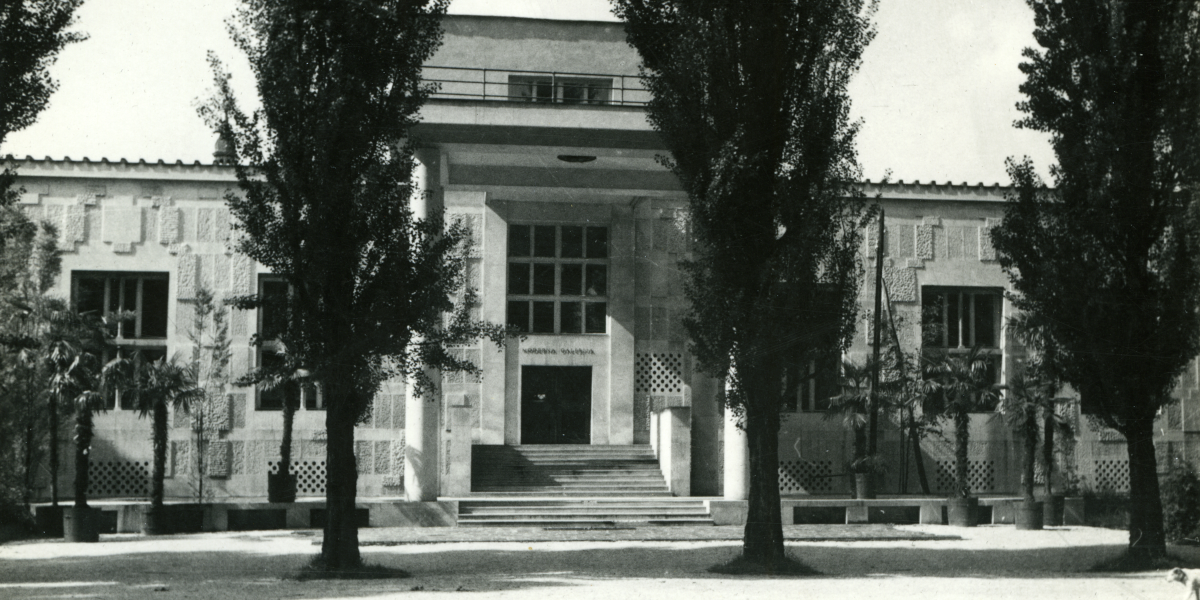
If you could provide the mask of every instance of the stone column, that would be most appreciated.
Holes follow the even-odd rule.
[[[748,439],[745,431],[737,427],[737,418],[733,415],[733,411],[726,407],[725,412],[724,437],[724,499],[730,500],[744,501],[748,499],[749,480],[748,449]]]
[[[405,500],[412,502],[436,501],[439,488],[438,476],[439,404],[436,399],[416,394],[415,380],[411,376],[406,383],[405,408],[405,425],[404,482]],[[417,154],[418,163],[414,173],[414,182],[418,188],[412,199],[412,208],[415,219],[424,219],[435,206],[431,206],[434,200],[433,188],[437,185],[436,155],[433,151],[419,150]]]

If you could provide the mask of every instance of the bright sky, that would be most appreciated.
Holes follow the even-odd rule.
[[[1006,183],[1004,157],[1031,155],[1043,170],[1053,160],[1045,135],[1013,129],[1022,76],[1018,69],[1021,48],[1032,45],[1032,14],[1022,0],[883,0],[877,18],[878,36],[866,52],[864,64],[852,88],[855,115],[865,120],[858,145],[865,176],[877,180],[890,170],[894,180]],[[210,161],[214,138],[197,116],[193,105],[212,85],[205,52],[213,49],[232,70],[246,101],[251,99],[250,72],[227,37],[224,22],[236,5],[236,0],[87,0],[79,11],[76,29],[89,33],[91,39],[64,50],[53,71],[61,87],[33,127],[10,135],[0,154],[84,158]],[[608,0],[453,0],[450,13],[612,21]]]

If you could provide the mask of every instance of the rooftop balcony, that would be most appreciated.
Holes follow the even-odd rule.
[[[579,106],[644,107],[651,97],[636,75],[507,70],[464,67],[428,66],[424,66],[423,81],[438,84],[438,91],[431,95],[432,99],[558,104]]]

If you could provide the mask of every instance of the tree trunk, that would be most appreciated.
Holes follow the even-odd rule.
[[[1043,429],[1043,454],[1045,481],[1045,496],[1049,499],[1052,495],[1052,477],[1054,469],[1054,409],[1052,403],[1044,407],[1045,412]]]
[[[1024,470],[1023,485],[1024,499],[1028,505],[1034,503],[1034,485],[1036,456],[1037,428],[1036,412],[1031,410],[1027,414],[1022,428],[1024,448],[1023,458],[1024,462],[1023,466]]]
[[[745,419],[749,448],[749,466],[750,472],[747,522],[745,527],[743,556],[748,561],[769,567],[780,564],[785,558],[778,479],[778,439],[779,421],[778,406],[763,406],[762,395],[748,402],[745,411]]]
[[[1130,466],[1129,539],[1129,553],[1142,558],[1157,558],[1165,556],[1165,538],[1162,508],[1153,440],[1153,418],[1152,414],[1128,420],[1125,428]]]
[[[153,508],[161,508],[164,500],[164,483],[168,436],[168,417],[166,404],[161,401],[156,401],[153,407],[152,439],[153,449],[151,504]]]
[[[36,423],[34,417],[34,413],[29,406],[26,406],[26,422],[23,453],[23,502],[26,509],[28,509],[31,503],[31,497],[33,485],[33,465],[34,443]]]
[[[929,483],[922,456],[922,452],[920,444],[920,437],[918,434],[918,428],[916,424],[915,418],[910,418],[910,436],[920,487],[923,494],[927,495],[931,494]]]
[[[282,438],[280,446],[280,455],[279,474],[286,480],[290,472],[291,453],[293,432],[294,418],[297,406],[293,401],[289,394],[285,394],[285,399],[283,413],[283,425]]]
[[[355,510],[357,471],[354,453],[354,427],[357,415],[351,414],[350,406],[355,400],[348,394],[336,398],[331,395],[326,414],[327,448],[326,495],[327,507],[321,555],[322,566],[328,570],[352,570],[361,566]],[[327,394],[333,390],[327,387]]]
[[[89,482],[89,460],[90,446],[93,434],[92,412],[86,408],[78,408],[76,414],[75,437],[75,501],[74,506],[80,508],[87,508],[87,490]]]
[[[969,413],[963,409],[954,414],[955,430],[955,485],[954,496],[959,497],[968,497],[970,493],[968,482],[968,468],[969,426],[970,420]]]
[[[51,495],[52,505],[57,507],[59,502],[58,477],[59,458],[58,421],[57,407],[59,399],[56,394],[51,393],[48,407],[49,427],[49,453],[50,473]]]

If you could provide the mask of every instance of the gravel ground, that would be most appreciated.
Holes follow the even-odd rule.
[[[476,598],[642,598],[664,599],[793,597],[838,598],[1057,598],[1177,598],[1183,586],[1166,583],[1161,574],[1094,575],[1083,571],[1096,562],[1120,553],[1126,543],[1126,532],[1078,527],[1019,533],[1009,525],[965,529],[942,526],[833,526],[789,528],[789,551],[822,574],[807,578],[732,577],[709,574],[707,568],[735,557],[740,546],[736,540],[640,541],[616,538],[631,531],[542,531],[558,539],[532,541],[533,530],[415,530],[363,529],[364,555],[369,562],[405,569],[413,575],[409,579],[298,582],[287,578],[315,554],[316,531],[221,533],[150,538],[134,535],[103,536],[99,544],[71,544],[56,540],[12,543],[0,546],[0,598],[312,598],[421,598],[448,593],[467,593]],[[645,536],[659,535],[658,528],[646,528]],[[1193,549],[1180,549],[1194,559]]]

